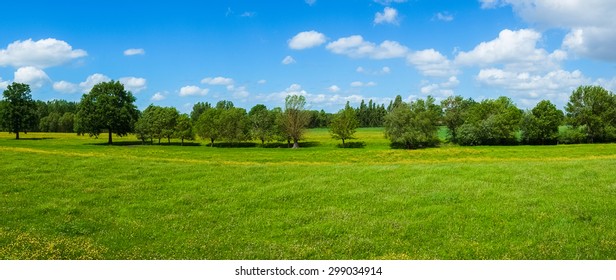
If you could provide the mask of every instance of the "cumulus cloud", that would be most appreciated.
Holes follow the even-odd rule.
[[[150,98],[151,99],[149,100],[154,102],[164,100],[166,97],[166,93],[158,92],[157,92]]]
[[[333,85],[329,87],[328,86],[328,91],[334,93],[336,93],[340,91],[341,90],[337,85]]]
[[[404,57],[408,52],[408,48],[395,41],[391,41],[387,40],[378,45],[374,43],[364,40],[362,36],[358,35],[352,35],[354,36],[344,37],[328,44],[326,48],[333,53],[338,54],[346,55],[353,58],[358,58],[367,57],[373,59],[386,59]]]
[[[49,67],[61,65],[75,59],[87,56],[87,52],[80,49],[73,50],[72,46],[64,41],[51,38],[34,41],[30,39],[23,41],[16,41],[8,45],[6,49],[0,49],[0,66],[8,66],[19,67],[30,66],[42,69]]]
[[[305,3],[311,6],[315,4],[317,0],[305,0]]]
[[[569,0],[565,1],[545,0],[482,0],[482,7],[487,8],[509,5],[513,7],[514,12],[527,22],[540,26],[544,29],[553,28],[564,29],[569,31],[563,42],[563,48],[571,51],[577,55],[601,60],[616,61],[616,52],[612,51],[616,48],[616,21],[613,20],[613,16],[616,12],[616,2],[603,0]]]
[[[561,61],[567,58],[566,52],[560,50],[556,50],[552,53],[548,53],[545,49],[537,48],[536,46],[542,36],[539,32],[529,29],[523,29],[515,31],[505,29],[499,33],[498,38],[488,42],[482,42],[469,52],[459,52],[454,61],[461,65],[470,66],[474,65],[483,66],[494,64],[504,64],[507,68],[522,71],[536,71],[542,69],[558,69]]]
[[[549,99],[561,104],[564,104],[572,91],[580,85],[591,83],[591,80],[587,78],[578,70],[571,72],[563,70],[557,70],[551,71],[545,74],[534,74],[526,72],[516,72],[495,68],[481,69],[476,78],[481,84],[504,89],[521,99],[526,106],[541,99]]]
[[[407,62],[412,65],[425,76],[431,76],[440,77],[444,76],[455,75],[457,71],[452,62],[447,58],[439,52],[433,49],[425,49],[427,50],[418,51],[410,53],[407,57]]]
[[[201,80],[202,85],[203,84],[214,85],[225,85],[223,86],[231,85],[235,82],[234,81],[233,79],[219,76],[217,77],[207,77]]]
[[[112,80],[108,77],[102,74],[98,73],[97,73],[87,77],[85,81],[80,83],[79,85],[83,92],[89,92],[93,87],[95,85],[102,82],[107,82]]]
[[[431,95],[438,99],[443,99],[454,94],[454,90],[460,83],[456,76],[450,76],[446,81],[439,83],[433,83],[425,85],[421,87],[420,92],[424,95]]]
[[[287,65],[291,64],[296,63],[295,59],[294,58],[290,56],[286,56],[282,61],[281,63],[285,65]]]
[[[318,104],[319,108],[333,107],[337,110],[348,101],[353,104],[357,105],[363,100],[367,100],[371,99],[377,103],[387,103],[392,100],[389,98],[365,97],[355,94],[345,96],[338,94],[327,94],[319,93],[315,94],[307,92],[301,85],[295,83],[291,85],[283,91],[273,93],[266,95],[259,95],[255,99],[273,102],[283,103],[286,97],[290,95],[300,95],[305,97],[309,107],[312,105]],[[332,85],[328,90],[334,87]]]
[[[454,16],[447,12],[440,12],[436,14],[434,18],[437,20],[442,21],[449,22],[454,20]]]
[[[393,3],[403,3],[408,1],[406,0],[375,0],[373,1],[382,5],[387,5],[387,6],[392,4]]]
[[[354,87],[372,87],[377,85],[376,83],[371,81],[366,83],[359,81],[355,81],[349,84],[351,85],[349,86]]]
[[[47,83],[51,81],[47,74],[42,70],[35,67],[29,66],[25,66],[27,67],[22,67],[18,69],[14,74],[14,81],[18,83],[24,83],[29,85],[33,88],[40,88]]]
[[[398,16],[398,12],[396,9],[389,7],[385,7],[383,11],[384,12],[376,12],[374,20],[374,24],[382,24],[387,23],[397,25],[399,24]]]
[[[300,50],[315,47],[321,45],[326,42],[326,38],[324,34],[318,32],[313,30],[301,32],[296,35],[288,41],[288,45],[290,49]]]
[[[8,81],[3,81],[1,77],[0,78],[0,90],[4,90],[8,87],[9,83]]]
[[[124,85],[125,89],[126,89],[134,93],[137,93],[147,88],[146,83],[147,83],[146,79],[142,78],[134,77],[123,77],[118,80]]]
[[[80,87],[76,84],[65,81],[58,81],[60,82],[55,82],[52,87],[53,87],[54,90],[63,93],[75,93],[79,91]]]
[[[191,86],[185,86],[181,88],[179,94],[181,97],[190,96],[196,96],[194,95],[202,96],[206,96],[209,91],[210,90],[206,88],[204,89],[197,86]]]
[[[135,49],[137,48],[132,48],[124,51],[123,54],[126,56],[143,55],[145,54],[145,50],[141,48]]]
[[[257,80],[257,84],[265,84],[268,82],[266,81],[268,80],[262,79],[258,81]]]

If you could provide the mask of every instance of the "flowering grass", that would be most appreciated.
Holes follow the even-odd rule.
[[[0,259],[616,259],[616,144],[494,147],[461,147],[448,145],[422,150],[392,150],[380,129],[359,129],[351,148],[339,149],[326,130],[309,130],[301,149],[249,147],[224,148],[201,145],[141,145],[132,137],[113,139],[119,145],[105,146],[106,140],[66,134],[29,133],[18,142],[5,132],[0,135]]]

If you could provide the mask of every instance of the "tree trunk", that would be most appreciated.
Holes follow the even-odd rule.
[[[294,149],[295,149],[299,148],[299,144],[297,139],[294,139],[293,148]]]
[[[287,145],[288,143],[287,147],[290,148],[291,148],[291,146],[290,139],[287,139]]]
[[[110,146],[113,142],[112,141],[112,133],[111,129],[109,129],[108,139],[108,143]]]
[[[211,146],[212,148],[214,144],[214,140],[212,137],[211,139]]]
[[[181,145],[182,147],[184,143],[184,139],[182,138],[181,138]]]
[[[344,138],[340,139],[342,140],[342,147],[345,148],[345,139]]]
[[[263,146],[264,144],[264,139],[261,139],[262,143]]]
[[[19,137],[19,130],[17,130],[16,133],[16,140],[17,140],[21,139]]]
[[[170,137],[168,137],[168,144],[170,144]]]

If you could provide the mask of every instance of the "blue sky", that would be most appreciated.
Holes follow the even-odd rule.
[[[236,1],[12,1],[4,4],[0,24],[0,90],[13,81],[30,83],[34,98],[43,100],[60,99],[76,101],[97,82],[113,79],[122,81],[135,95],[140,110],[151,104],[174,107],[188,113],[196,101],[214,102],[225,99],[247,109],[260,102],[270,107],[282,106],[287,94],[306,95],[310,108],[336,112],[349,100],[355,107],[361,99],[373,99],[379,103],[387,103],[399,93],[406,101],[431,95],[439,100],[453,94],[478,99],[510,96],[522,108],[530,108],[543,99],[549,99],[562,108],[573,89],[582,84],[599,84],[611,90],[616,89],[616,23],[610,19],[616,12],[616,2],[605,0],[360,0],[349,1],[315,0],[261,1]]]

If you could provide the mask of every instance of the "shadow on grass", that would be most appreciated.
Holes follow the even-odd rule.
[[[359,148],[364,148],[366,145],[366,143],[362,141],[363,142],[346,142],[343,147],[343,145],[341,143],[336,145],[336,147],[341,148],[354,148],[352,149]]]
[[[273,143],[266,143],[262,145],[260,144],[257,146],[264,148],[292,148],[293,144],[294,143],[289,144],[286,142],[275,142]],[[299,147],[302,148],[306,148],[315,147],[320,145],[320,142],[316,141],[312,141],[310,142],[299,142]]]
[[[17,141],[21,140],[30,141],[35,140],[33,141],[40,140],[48,140],[55,139],[57,138],[49,137],[29,137],[23,138],[25,137],[20,137],[20,139],[14,139],[14,138],[11,140],[17,140]]]
[[[392,143],[391,142],[390,147],[393,149],[399,149],[416,150],[421,149],[436,148],[440,145],[439,144],[425,145],[420,145],[416,146],[408,147],[403,143],[399,143],[396,142]]]
[[[203,145],[200,143],[190,142],[186,142],[182,145],[182,143],[178,142],[174,142],[170,143],[162,142],[159,144],[156,142],[152,143],[148,141],[148,142],[143,143],[142,141],[117,141],[119,142],[114,142],[110,145],[113,146],[138,146],[143,145],[152,146],[189,146],[187,147],[194,146],[199,146]],[[107,146],[110,144],[106,143],[86,143],[85,145]]]
[[[218,143],[214,143],[213,147],[220,148],[245,148],[256,147],[257,145],[256,143],[250,142],[220,142]],[[211,144],[207,144],[208,147],[211,147]]]

